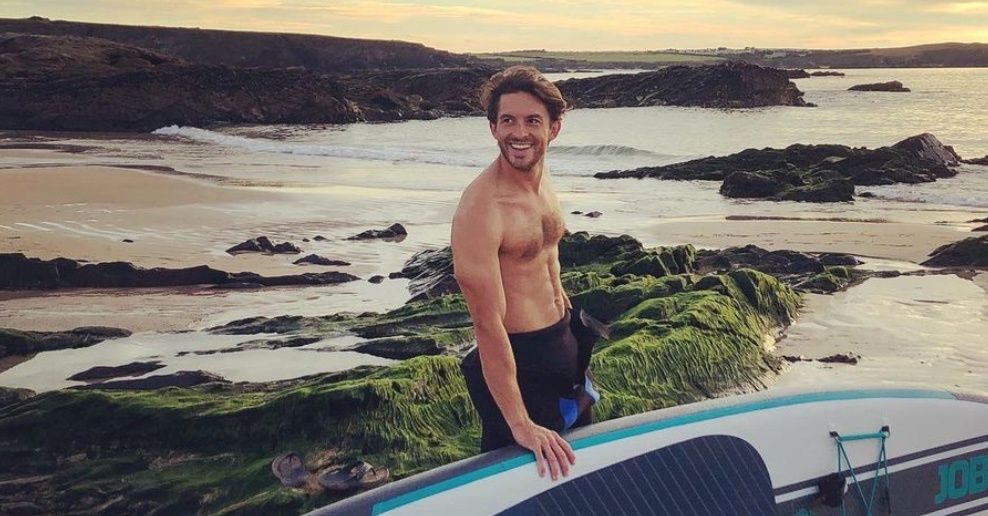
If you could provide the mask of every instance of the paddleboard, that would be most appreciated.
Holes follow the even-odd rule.
[[[826,391],[774,390],[689,404],[595,424],[564,434],[578,457],[568,477],[556,481],[538,476],[532,454],[515,446],[497,450],[397,481],[314,511],[311,515],[416,515],[501,514],[505,515],[666,514],[769,514],[803,516],[848,514],[945,515],[988,514],[988,396],[935,390],[877,388]]]

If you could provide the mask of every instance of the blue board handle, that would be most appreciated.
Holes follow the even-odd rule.
[[[884,439],[890,437],[890,427],[886,425],[881,428],[879,432],[873,433],[869,433],[853,434],[842,436],[836,431],[830,431],[830,436],[836,440],[842,442],[870,439]]]

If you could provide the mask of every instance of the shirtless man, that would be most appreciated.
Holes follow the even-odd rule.
[[[567,475],[576,458],[568,442],[557,432],[591,422],[589,392],[597,398],[585,374],[589,350],[582,359],[572,330],[571,303],[561,284],[558,244],[566,229],[544,160],[547,146],[560,132],[562,115],[569,107],[557,88],[533,68],[516,66],[494,75],[481,91],[481,102],[486,106],[491,132],[500,147],[500,154],[464,191],[453,220],[451,238],[455,276],[468,305],[478,345],[463,361],[462,367],[472,399],[483,422],[482,452],[516,443],[534,452],[540,477],[549,469],[552,479]]]

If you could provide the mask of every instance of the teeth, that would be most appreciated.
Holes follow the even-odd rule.
[[[525,149],[531,148],[531,144],[521,144],[513,143],[509,145],[514,149],[520,150]]]

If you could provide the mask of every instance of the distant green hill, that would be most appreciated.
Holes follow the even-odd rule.
[[[507,52],[471,54],[475,57],[492,63],[511,64],[532,64],[545,68],[655,68],[668,65],[695,64],[713,64],[724,61],[723,57],[708,55],[681,53],[664,51],[567,51],[521,50]]]
[[[906,47],[839,50],[760,49],[730,56],[760,65],[784,68],[812,68],[819,67],[842,68],[925,67],[988,67],[988,43],[941,43]]]

